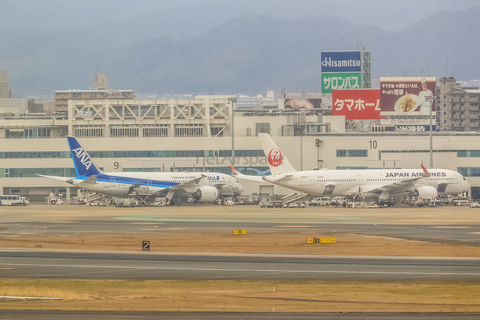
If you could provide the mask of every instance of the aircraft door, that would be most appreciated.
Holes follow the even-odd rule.
[[[152,184],[152,179],[149,177],[147,177],[146,180],[146,184],[147,186],[151,186]]]
[[[111,177],[110,180],[111,186],[112,188],[116,187],[116,179],[113,177]]]
[[[363,177],[360,175],[356,176],[358,177],[358,183],[359,185],[363,185]]]
[[[315,186],[315,177],[314,176],[310,176],[310,186]]]

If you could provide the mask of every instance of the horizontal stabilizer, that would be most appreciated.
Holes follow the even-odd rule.
[[[37,176],[39,176],[47,178],[61,181],[65,181],[65,182],[71,179],[74,179],[70,177],[63,177],[53,176],[43,175],[37,174]]]
[[[235,176],[233,177],[243,180],[248,180],[253,181],[262,182],[266,181],[262,178],[264,177],[257,176],[245,175],[241,173],[236,169],[232,166],[230,166],[230,167],[235,174]]]
[[[89,178],[79,184],[96,184],[97,182],[97,176],[95,175],[90,176]]]

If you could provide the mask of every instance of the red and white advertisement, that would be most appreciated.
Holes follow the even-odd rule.
[[[404,116],[411,115],[422,115],[429,116],[431,111],[435,112],[435,106],[434,101],[435,97],[436,77],[380,77],[380,79],[382,115],[400,115]]]
[[[333,115],[344,115],[346,120],[365,119],[379,119],[381,110],[380,105],[380,90],[332,90],[332,105]]]

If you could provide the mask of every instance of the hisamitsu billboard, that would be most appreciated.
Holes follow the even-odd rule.
[[[334,90],[332,94],[332,109],[333,115],[344,115],[346,120],[361,119],[379,119],[381,114],[380,101],[380,90]]]
[[[361,61],[361,55],[362,51],[343,51],[339,52],[321,52],[321,62],[322,66],[321,71],[324,72],[362,72]]]

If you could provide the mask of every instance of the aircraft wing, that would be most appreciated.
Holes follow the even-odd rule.
[[[405,192],[408,191],[412,191],[419,180],[426,178],[430,176],[430,174],[422,164],[422,168],[424,172],[424,176],[404,180],[391,183],[365,186],[361,185],[361,192],[366,193],[368,192],[375,193],[387,192],[392,194]],[[357,187],[353,188],[357,190]]]
[[[171,190],[169,191],[179,190],[183,190],[189,193],[192,193],[196,191],[197,190],[197,186],[200,180],[206,176],[202,174],[199,178],[196,178],[180,184],[166,189],[164,190]]]
[[[247,180],[261,182],[265,182],[263,179],[263,177],[257,176],[245,175],[241,173],[236,169],[232,166],[229,167],[234,171],[235,175],[234,177],[242,180]]]

